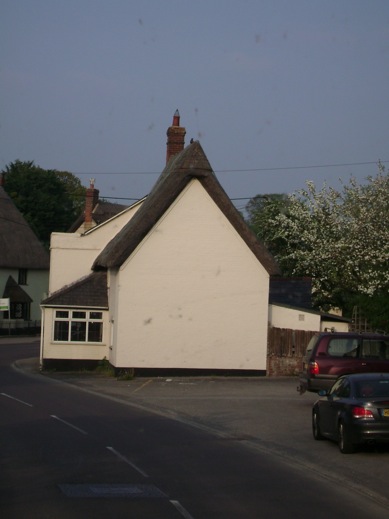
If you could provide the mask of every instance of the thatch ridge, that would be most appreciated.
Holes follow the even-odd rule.
[[[160,176],[151,192],[135,215],[107,245],[96,259],[92,268],[95,270],[111,268],[119,268],[145,237],[152,228],[168,209],[187,185],[194,179],[198,180],[220,209],[225,215],[270,275],[279,275],[279,269],[274,259],[264,245],[260,243],[245,222],[243,218],[234,206],[217,179],[205,154],[199,142],[195,141],[171,159]]]

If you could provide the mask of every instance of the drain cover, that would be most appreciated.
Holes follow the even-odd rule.
[[[166,495],[155,486],[153,485],[131,484],[60,484],[59,487],[62,492],[68,497],[77,498],[124,498],[131,499],[154,498],[166,498]]]

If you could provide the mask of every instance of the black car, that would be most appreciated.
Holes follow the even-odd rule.
[[[389,336],[377,334],[362,334],[350,332],[319,332],[312,337],[307,347],[303,362],[303,369],[300,374],[298,390],[301,394],[306,391],[317,392],[322,389],[329,390],[337,378],[343,375],[354,373],[369,373],[373,372],[382,373],[389,373]]]
[[[312,429],[315,440],[321,440],[327,438],[338,442],[341,453],[353,453],[361,443],[389,442],[389,373],[367,373],[341,376],[335,383],[329,391],[323,390],[319,392],[320,398],[314,403],[312,411]]]

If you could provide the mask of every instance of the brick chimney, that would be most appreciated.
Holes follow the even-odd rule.
[[[99,190],[95,189],[94,184],[95,180],[90,178],[90,187],[86,191],[85,207],[84,218],[84,231],[89,230],[92,226],[92,216],[93,210],[97,203],[99,198]]]
[[[174,114],[173,119],[172,126],[169,127],[167,131],[167,148],[166,163],[168,163],[170,159],[184,149],[185,143],[185,136],[186,132],[185,128],[180,126],[180,115],[177,109]]]

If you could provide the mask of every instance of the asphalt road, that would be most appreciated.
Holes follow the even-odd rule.
[[[274,379],[194,378],[139,378],[129,381],[118,381],[113,378],[92,376],[85,373],[40,375],[37,370],[37,341],[24,345],[0,339],[0,400],[1,426],[0,517],[102,517],[107,515],[119,517],[208,519],[249,518],[324,517],[387,518],[389,514],[387,482],[389,449],[365,449],[352,456],[342,455],[334,443],[313,441],[310,428],[310,411],[315,395],[299,395],[295,388],[298,382],[291,378]],[[9,368],[12,362],[17,370]]]

